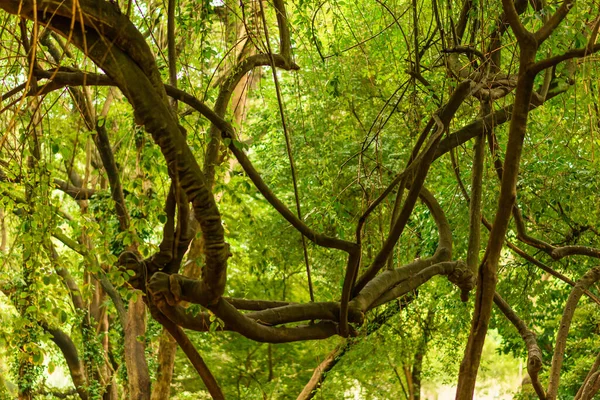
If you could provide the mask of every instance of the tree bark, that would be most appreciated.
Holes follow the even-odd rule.
[[[145,356],[145,344],[139,341],[137,337],[145,335],[146,327],[145,319],[146,317],[146,310],[145,305],[140,297],[135,301],[130,301],[127,316],[127,323],[124,330],[125,334],[125,339],[124,354],[128,376],[128,387],[129,391],[128,398],[136,400],[150,400],[150,379],[148,373],[148,368]]]

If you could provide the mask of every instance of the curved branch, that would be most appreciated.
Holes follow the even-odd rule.
[[[284,218],[305,236],[314,243],[323,247],[334,248],[348,252],[351,252],[356,246],[354,243],[320,234],[316,233],[310,228],[292,212],[287,207],[271,190],[254,167],[246,155],[243,150],[238,149],[233,142],[228,146],[250,179],[265,198]],[[167,86],[167,91],[169,95],[185,103],[199,112],[203,115],[221,131],[224,136],[231,139],[235,139],[235,132],[232,126],[226,121],[202,102],[193,96],[181,90]],[[247,72],[257,64],[247,61],[240,65],[241,71]],[[269,62],[268,58],[263,60],[264,55],[257,55],[249,58],[262,61]],[[281,57],[275,59],[277,67],[282,64],[277,64],[277,60],[283,61]],[[236,82],[235,78],[231,77],[228,81]]]
[[[297,303],[288,302],[284,301],[266,300],[255,300],[251,299],[235,298],[225,297],[223,298],[236,308],[240,310],[259,311],[271,308],[283,307],[289,305]]]
[[[574,400],[581,400],[584,391],[593,380],[597,378],[599,373],[598,369],[600,366],[600,352],[596,358],[594,362],[582,384],[575,396]]]
[[[539,379],[539,372],[541,369],[543,360],[541,351],[537,343],[535,335],[518,316],[506,301],[496,292],[494,296],[494,301],[497,306],[511,323],[515,326],[526,345],[528,356],[527,367],[528,373],[531,379],[534,389],[541,400],[546,398],[544,391]]]
[[[190,329],[205,330],[209,324],[206,323],[206,315],[202,314],[196,319],[178,308],[167,307],[164,303],[175,305],[179,300],[195,302],[208,308],[225,323],[226,329],[235,331],[250,339],[260,342],[279,343],[306,340],[324,339],[338,333],[337,323],[331,321],[323,320],[319,323],[291,328],[266,326],[249,317],[253,314],[258,317],[275,318],[274,322],[287,322],[295,318],[310,318],[309,313],[318,313],[322,316],[329,317],[333,316],[331,310],[324,312],[327,308],[323,309],[319,303],[314,303],[307,305],[292,305],[281,307],[292,311],[288,314],[278,315],[277,311],[273,312],[271,310],[259,311],[255,313],[243,314],[223,298],[220,298],[216,304],[209,305],[207,296],[201,292],[195,292],[199,287],[199,281],[187,278],[180,275],[168,275],[157,271],[152,277],[148,285],[149,290],[162,312],[178,324],[186,324]],[[355,314],[360,317],[360,310]]]
[[[439,118],[435,114],[433,118],[438,125],[438,130],[430,137],[430,145],[426,146],[422,160],[419,164],[414,177],[408,194],[404,204],[392,229],[387,239],[369,267],[358,280],[354,289],[354,293],[359,292],[377,273],[385,264],[395,245],[400,237],[411,214],[422,186],[428,173],[430,167],[435,158],[435,155],[439,141],[444,130],[449,124],[460,106],[470,93],[472,88],[472,82],[466,81],[460,83],[455,90],[450,100],[439,113]]]
[[[159,323],[164,326],[171,335],[177,342],[188,358],[202,379],[213,399],[218,400],[224,400],[225,398],[219,385],[203,359],[182,329],[177,326],[166,317],[153,305],[149,303],[149,307],[152,315]]]
[[[338,249],[349,253],[353,252],[357,245],[352,242],[316,233],[310,228],[292,212],[288,209],[286,205],[280,200],[276,196],[262,179],[260,175],[254,168],[244,152],[232,144],[228,147],[236,157],[238,161],[250,179],[265,198],[287,221],[311,241],[319,246]]]
[[[565,0],[552,16],[548,20],[539,30],[534,33],[534,37],[539,46],[546,40],[565,18],[569,12],[573,5],[575,0]]]
[[[581,400],[591,400],[600,388],[600,371],[597,371],[593,374],[592,374],[583,387],[582,395],[581,396]]]
[[[472,289],[472,283],[474,279],[472,273],[462,261],[445,261],[430,266],[400,282],[384,293],[371,304],[370,308],[374,308],[386,303],[413,291],[437,275],[445,275],[463,291],[466,282]]]
[[[544,70],[555,66],[564,61],[575,58],[582,58],[590,55],[599,51],[600,51],[600,44],[593,44],[593,45],[578,49],[571,49],[562,54],[557,55],[537,62],[531,67],[534,73],[538,73]]]
[[[318,365],[309,381],[304,387],[301,393],[298,395],[297,400],[307,400],[312,399],[326,377],[326,373],[330,371],[355,344],[360,342],[356,340],[346,340],[327,355],[325,359]],[[372,319],[366,327],[366,337],[375,332],[385,325],[389,320],[404,309],[409,303],[413,301],[415,297],[411,296],[405,296],[401,302],[393,303],[382,312]]]
[[[560,378],[560,373],[565,352],[567,338],[570,327],[575,311],[578,302],[585,290],[589,289],[591,285],[600,280],[600,265],[589,270],[581,279],[579,279],[570,294],[565,305],[557,336],[551,368],[549,375],[549,382],[547,392],[547,396],[548,400],[552,400],[556,399]]]
[[[505,245],[526,260],[549,274],[571,286],[575,286],[575,282],[567,277],[531,256],[515,245],[507,240],[505,240]],[[459,187],[467,203],[470,203],[470,198],[458,173],[457,172],[456,176]],[[593,301],[600,305],[600,299],[588,290],[583,292]],[[492,231],[492,225],[482,214],[481,219],[481,223],[485,226],[488,231]],[[501,176],[501,163],[497,168],[499,176]],[[494,161],[495,164],[499,163],[497,157]]]
[[[60,179],[54,177],[53,182],[56,186],[56,188],[62,191],[71,197],[75,200],[88,200],[96,194],[96,190],[92,189],[78,187]]]
[[[526,40],[531,41],[533,38],[533,34],[527,30],[524,26],[521,21],[513,0],[502,0],[502,4],[506,18],[519,42],[526,41]]]
[[[432,194],[423,186],[420,193],[421,201],[428,207],[435,222],[438,230],[439,239],[437,248],[434,254],[430,257],[416,260],[409,264],[393,270],[386,271],[370,280],[351,302],[364,312],[370,308],[374,301],[396,284],[406,279],[424,269],[437,263],[450,260],[452,252],[452,233],[447,219],[441,207]]]
[[[513,244],[507,241],[506,243],[509,248],[526,260],[535,265],[544,271],[553,276],[566,283],[571,286],[575,286],[576,282],[573,281],[567,277],[534,258]],[[591,300],[600,305],[600,299],[588,290],[583,291]]]
[[[463,144],[493,127],[496,127],[507,122],[511,119],[514,107],[514,103],[495,111],[482,118],[480,118],[442,139],[437,149],[434,159],[437,159],[454,148]],[[565,92],[567,88],[562,88],[548,93],[544,101],[540,102],[532,100],[529,106],[530,111],[535,109],[542,105],[547,101]]]
[[[295,341],[325,339],[338,333],[338,325],[330,321],[322,321],[310,325],[291,328],[284,327],[280,328],[264,326],[242,314],[225,300],[222,297],[217,304],[210,308],[227,326],[249,339],[259,342],[278,343],[285,343]]]
[[[52,335],[51,340],[58,346],[61,351],[69,369],[70,374],[78,394],[82,400],[88,400],[88,395],[86,389],[88,385],[84,364],[79,357],[77,349],[70,337],[58,328],[51,328],[42,324],[43,328]]]
[[[259,323],[266,326],[271,326],[305,321],[322,320],[338,322],[340,313],[340,304],[336,302],[325,302],[321,303],[291,304],[290,305],[251,312],[242,315]],[[159,307],[162,313],[164,314],[175,323],[183,328],[198,331],[208,331],[211,324],[210,313],[201,313],[194,315],[188,313],[184,307],[178,306],[170,306],[162,302]],[[349,317],[350,322],[362,325],[364,318],[363,313],[356,308],[352,308]],[[226,325],[221,330],[236,331],[233,327]]]
[[[554,247],[550,253],[550,255],[553,259],[558,260],[564,257],[571,255],[583,255],[596,258],[600,258],[600,249],[584,246],[580,246],[572,245],[570,246]]]
[[[102,287],[111,299],[117,311],[117,314],[122,327],[125,328],[126,324],[127,312],[123,300],[118,292],[106,276],[101,272],[96,278],[100,283]],[[59,230],[55,230],[51,235],[69,248],[82,256],[91,265],[95,266],[95,270],[101,271],[101,269],[95,257],[91,255],[88,249],[73,240]]]
[[[279,51],[282,56],[287,63],[291,63],[291,45],[290,32],[289,30],[287,16],[285,8],[285,4],[283,0],[273,0],[273,5],[276,11],[277,23],[279,30],[280,43],[280,47]]]

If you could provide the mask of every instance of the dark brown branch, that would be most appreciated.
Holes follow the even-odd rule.
[[[542,27],[534,34],[535,40],[539,46],[546,40],[565,18],[574,4],[574,0],[565,0],[561,5],[556,11]]]
[[[462,362],[460,367],[456,399],[461,400],[472,399],[483,347],[489,324],[497,280],[497,269],[516,196],[516,187],[524,140],[527,128],[527,123],[535,76],[527,70],[534,62],[537,49],[533,36],[524,28],[519,19],[512,0],[502,0],[503,7],[520,45],[519,78],[516,90],[514,108],[511,119],[503,176],[496,214],[486,251],[480,269],[478,277],[474,311],[469,337]]]
[[[225,300],[238,309],[241,310],[259,311],[271,308],[283,307],[288,305],[295,304],[290,302],[269,300],[257,300],[237,298],[224,297]]]
[[[519,14],[514,4],[513,0],[502,0],[503,10],[504,8],[504,14],[514,33],[520,43],[525,41],[530,42],[534,39],[533,34],[526,29],[522,23],[520,19]]]
[[[396,284],[404,280],[417,273],[421,270],[437,263],[450,260],[452,252],[452,233],[446,217],[441,207],[432,194],[423,186],[420,195],[421,201],[428,207],[435,222],[438,230],[439,239],[437,248],[433,256],[426,258],[418,259],[409,264],[393,270],[386,271],[372,279],[356,296],[351,302],[357,305],[360,310],[366,311],[370,308],[374,301]]]
[[[567,246],[557,247],[539,239],[533,237],[528,234],[525,222],[517,204],[515,204],[512,210],[512,214],[517,231],[517,239],[522,242],[543,251],[556,260],[563,258],[570,255],[584,255],[596,258],[600,258],[600,249],[586,246]],[[497,154],[497,144],[495,135],[491,134],[489,136],[490,142],[489,146],[493,156],[495,153],[494,166],[499,179],[502,180],[503,176],[503,168],[502,163]],[[463,187],[462,189],[468,202],[469,200]],[[462,186],[462,181],[458,183]]]
[[[4,100],[9,98],[25,89],[27,86],[27,82],[23,82],[7,92],[1,95],[0,96],[0,102],[4,101]]]
[[[315,369],[311,378],[297,398],[297,400],[308,400],[313,398],[316,394],[323,381],[326,377],[325,374],[329,372],[355,344],[360,343],[359,338],[347,340],[338,346],[330,353],[326,357]],[[370,321],[366,328],[366,337],[377,331],[382,327],[394,316],[403,310],[408,304],[414,300],[414,296],[405,296],[401,302],[392,304]]]
[[[280,48],[279,50],[281,55],[288,65],[291,65],[291,45],[290,34],[284,0],[274,0],[273,5],[276,11],[277,23],[279,30],[280,44]]]
[[[499,110],[493,112],[460,129],[444,138],[440,143],[436,152],[435,159],[440,157],[450,151],[450,149],[457,147],[488,130],[510,121],[514,107],[514,103]],[[565,92],[566,88],[560,90],[549,92],[543,103],[533,102],[529,105],[529,111],[536,109],[546,101]]]
[[[547,392],[547,396],[548,400],[554,400],[557,396],[560,379],[560,373],[565,352],[567,337],[577,304],[585,290],[589,290],[590,286],[600,280],[600,267],[594,267],[585,274],[582,278],[578,280],[576,284],[568,298],[564,308],[563,315],[560,323],[553,355],[551,369],[549,375],[549,382]]]
[[[282,203],[270,189],[263,180],[243,151],[237,148],[234,143],[230,143],[229,148],[232,152],[250,179],[265,198],[282,216],[311,241],[320,246],[334,248],[349,252],[355,247],[354,243],[316,233],[311,229]],[[187,104],[205,116],[214,126],[220,130],[225,137],[235,140],[235,132],[232,126],[226,121],[202,102],[193,96],[181,90],[167,86],[167,91],[169,95]],[[265,55],[256,55],[240,64],[238,73],[227,80],[230,82],[238,82],[240,77],[251,69],[258,65],[263,65],[269,62]],[[283,59],[274,55],[277,68],[283,66]],[[226,84],[227,90],[222,89],[222,93],[233,92],[234,86],[231,84]],[[205,172],[210,171],[205,164]],[[227,96],[220,94],[221,95],[224,99]]]
[[[600,249],[585,246],[581,246],[571,245],[572,246],[555,247],[550,253],[550,255],[553,259],[558,260],[567,256],[572,255],[583,255],[596,258],[600,258]]]
[[[96,194],[96,190],[92,189],[78,187],[60,179],[54,178],[53,181],[56,186],[56,188],[62,191],[71,197],[75,200],[88,200]]]
[[[509,248],[522,257],[526,260],[535,265],[541,269],[549,274],[570,285],[571,286],[575,286],[576,282],[573,281],[567,277],[531,256],[513,244],[507,241],[506,244]],[[600,305],[600,299],[588,290],[583,291],[591,300]]]
[[[532,66],[532,70],[536,73],[538,73],[544,70],[555,66],[564,61],[575,58],[582,58],[590,55],[599,51],[600,51],[600,44],[594,44],[585,48],[575,49],[571,49],[562,54],[557,55],[537,62]]]
[[[521,249],[506,239],[505,244],[508,247],[527,261],[538,267],[549,274],[571,286],[575,286],[575,282],[567,277],[531,256]],[[470,198],[458,173],[457,172],[456,176],[459,187],[468,204],[471,202]],[[485,226],[488,231],[492,231],[492,225],[482,214],[481,219],[481,223]],[[584,293],[593,301],[600,305],[600,299],[586,289]],[[502,165],[497,157],[494,161],[497,167],[497,172],[501,178],[501,174]],[[490,140],[494,140],[494,136],[490,134]]]
[[[96,133],[93,137],[102,160],[110,185],[112,198],[115,202],[115,208],[121,231],[126,231],[129,227],[129,215],[126,207],[122,184],[120,178],[119,173],[105,127],[104,123],[96,122],[95,127]]]
[[[338,325],[330,321],[322,321],[310,325],[291,328],[280,328],[264,326],[242,314],[225,300],[221,298],[217,304],[210,309],[222,319],[226,326],[248,338],[259,342],[282,343],[305,340],[325,339],[338,333]]]
[[[466,266],[462,261],[446,261],[438,263],[424,269],[400,282],[384,293],[371,304],[371,308],[377,307],[413,291],[437,275],[445,275],[463,291],[466,285],[471,288],[474,287],[472,283],[474,280],[472,272]]]
[[[52,328],[42,325],[44,329],[52,335],[51,340],[58,346],[61,351],[69,369],[71,377],[79,395],[82,400],[88,400],[88,395],[86,389],[88,385],[84,364],[79,357],[77,349],[70,337],[61,330],[57,328]]]
[[[596,258],[600,258],[600,249],[586,246],[578,246],[574,245],[557,247],[541,240],[533,237],[528,234],[526,229],[524,220],[518,207],[515,205],[512,211],[513,216],[517,230],[517,239],[522,242],[543,251],[556,260],[572,255],[583,255]]]
[[[177,342],[188,358],[202,379],[213,399],[218,400],[224,400],[225,398],[219,385],[201,356],[182,329],[177,326],[162,314],[153,304],[149,305],[152,316],[166,328],[171,335]]]
[[[143,37],[124,15],[115,15],[115,8],[109,2],[101,2],[99,7],[95,1],[85,0],[78,2],[78,7],[74,7],[71,1],[67,1],[47,7],[44,14],[34,16],[40,25],[51,25],[54,30],[64,36],[70,38],[72,43],[86,53],[117,85],[132,104],[137,122],[145,126],[161,149],[171,171],[179,175],[181,185],[193,205],[205,239],[205,250],[206,260],[203,277],[204,288],[213,302],[222,295],[225,283],[226,263],[229,254],[224,238],[220,215],[213,198],[194,156],[182,137],[177,122],[166,101],[166,95],[154,57]],[[0,7],[11,13],[30,19],[34,19],[32,1],[24,1],[16,7],[13,2],[1,1]],[[78,15],[73,15],[73,10],[77,10],[86,16],[82,24],[91,23],[88,29],[72,29],[72,21],[79,21]],[[103,32],[101,37],[96,29]]]
[[[250,339],[261,342],[278,343],[306,340],[324,339],[338,333],[337,323],[325,320],[316,324],[291,328],[278,328],[263,325],[241,313],[222,297],[216,305],[210,305],[206,294],[201,291],[196,291],[200,288],[199,281],[179,275],[168,275],[157,271],[152,277],[148,286],[149,291],[161,309],[163,313],[179,323],[187,322],[202,330],[206,329],[202,314],[195,322],[187,316],[177,312],[178,309],[170,309],[164,305],[165,301],[169,304],[174,305],[180,300],[197,303],[207,307],[223,321],[228,329],[235,331]],[[303,305],[290,305],[288,309],[292,310],[296,318],[303,317],[308,314],[303,309]],[[314,303],[318,305],[307,305],[309,309],[320,312],[318,303]],[[276,315],[266,310],[263,315],[271,316]],[[289,318],[285,315],[283,321]]]
[[[546,398],[544,391],[539,379],[539,371],[541,370],[543,361],[542,354],[537,342],[535,335],[519,317],[505,300],[496,292],[494,296],[494,301],[497,306],[517,330],[525,343],[528,355],[527,367],[528,373],[531,379],[534,389],[541,400]]]
[[[340,313],[340,304],[335,302],[292,304],[285,306],[246,313],[244,316],[266,326],[270,326],[316,320],[325,320],[334,322],[338,322]],[[201,313],[194,315],[187,313],[186,309],[180,306],[170,306],[160,303],[161,312],[175,323],[183,328],[198,331],[205,331],[209,330],[211,323],[210,314],[206,313]],[[364,317],[360,310],[353,308],[349,315],[350,322],[361,325]],[[236,330],[225,324],[220,330]]]
[[[293,226],[305,236],[314,243],[320,246],[339,249],[349,253],[353,251],[357,244],[351,242],[332,237],[316,233],[310,228],[292,212],[288,209],[286,205],[278,199],[262,179],[260,175],[255,169],[243,151],[237,148],[232,143],[229,147],[248,176],[252,181],[256,187],[270,204]]]
[[[243,151],[238,149],[233,142],[229,147],[255,185],[267,200],[282,216],[311,241],[321,246],[340,249],[349,252],[354,247],[353,243],[315,233],[304,222],[299,220],[274,194],[264,182]],[[229,138],[235,139],[234,129],[231,125],[197,98],[181,90],[165,84],[168,95],[185,103],[199,112],[203,115]],[[100,84],[109,85],[115,85],[107,76],[69,72],[63,72],[56,75],[66,85]],[[235,88],[230,82],[238,82],[239,78],[253,68],[260,65],[268,65],[269,60],[266,55],[261,54],[252,57],[241,63],[235,70],[236,74],[228,79],[227,90],[222,90],[222,93],[229,92],[229,97]],[[274,55],[277,67],[285,67],[284,59],[280,56]],[[43,75],[51,76],[51,72],[45,71]]]
[[[431,145],[427,146],[422,159],[416,171],[408,194],[404,204],[396,222],[384,244],[365,273],[359,278],[354,289],[354,293],[359,292],[365,285],[370,280],[375,276],[380,269],[384,266],[394,247],[401,235],[413,209],[432,162],[436,153],[438,144],[444,129],[451,121],[459,107],[471,92],[472,86],[472,82],[466,81],[459,84],[448,103],[439,113],[438,131],[431,138]]]

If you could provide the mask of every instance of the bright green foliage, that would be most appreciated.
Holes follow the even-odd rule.
[[[297,193],[304,221],[313,231],[354,242],[357,220],[407,164],[421,132],[460,82],[476,71],[479,61],[475,55],[447,54],[463,2],[374,1],[366,2],[296,0],[286,4],[296,71],[279,71],[277,89],[269,66],[254,68],[224,115],[236,128],[237,140],[225,139],[220,147],[213,190],[232,255],[228,261],[226,297],[309,303],[310,299],[302,237],[262,196],[227,147],[231,143],[246,154],[267,185],[294,213]],[[0,103],[0,208],[2,212],[0,268],[0,400],[29,392],[46,399],[54,389],[75,396],[80,388],[92,399],[100,399],[113,389],[119,398],[128,398],[131,375],[120,311],[106,285],[113,288],[125,312],[138,300],[148,300],[150,294],[132,288],[133,271],[117,268],[118,255],[134,247],[144,259],[158,251],[167,217],[165,202],[171,181],[163,154],[136,120],[131,106],[117,88],[106,86],[67,87],[30,97],[48,79],[35,78],[19,36],[19,18],[1,11],[0,92],[5,93],[26,81],[27,88]],[[224,323],[211,313],[209,332],[186,331],[229,399],[295,399],[319,364],[333,349],[347,347],[327,374],[315,399],[409,399],[418,365],[424,394],[455,383],[470,328],[474,290],[468,302],[460,302],[460,291],[444,277],[435,277],[414,292],[369,312],[355,337],[282,344],[257,343],[234,332],[221,332]],[[530,113],[517,187],[517,207],[531,236],[557,247],[572,245],[599,248],[600,139],[599,70],[595,55],[560,63],[548,73],[550,95],[561,93]],[[245,55],[266,53],[266,41],[278,49],[276,15],[271,2],[263,3],[270,37],[266,39],[257,3],[221,1],[176,1],[177,87],[213,107],[225,80]],[[497,291],[536,336],[543,355],[542,383],[545,387],[563,309],[572,288],[507,248],[502,252]],[[468,142],[435,160],[424,182],[446,213],[453,234],[453,260],[466,260],[469,233],[469,206],[459,185],[470,194],[474,146]],[[598,305],[584,295],[574,315],[561,376],[559,398],[574,398],[600,349]],[[516,328],[495,308],[480,374],[479,394],[498,383],[515,390],[515,370],[526,364],[527,350]],[[124,14],[131,4],[130,18],[149,44],[164,83],[169,81],[166,1],[116,2]],[[418,202],[391,257],[391,268],[434,255],[440,236],[430,210]],[[102,73],[86,54],[32,22],[23,22],[23,30],[30,38],[35,30],[35,57],[42,71],[60,67]],[[346,269],[346,254],[305,241],[316,302],[339,301]],[[597,2],[579,1],[537,54],[539,60],[585,46],[597,16]],[[122,186],[129,222],[123,230],[105,166],[95,145],[97,132],[86,124],[77,96],[84,96],[93,116],[106,127]],[[502,10],[501,1],[473,3],[462,44],[485,54]],[[396,188],[368,218],[362,237],[361,274],[375,258],[389,233]],[[504,161],[509,123],[493,126],[499,147],[485,153],[482,217],[494,221],[500,186],[493,158]],[[598,263],[595,258],[579,255],[556,259],[521,242],[513,222],[505,239],[575,282]],[[179,101],[177,110],[189,147],[202,167],[211,138],[208,119]],[[183,351],[177,351],[170,397],[181,400],[211,398]],[[70,339],[85,372],[84,388],[71,381],[57,389],[46,383],[59,372],[69,376],[70,366],[49,330],[58,328]],[[499,69],[515,78],[510,93],[486,105],[492,112],[513,104],[519,51],[511,31],[505,35]],[[159,380],[158,359],[162,326],[148,315],[144,334],[139,336],[153,384]],[[482,103],[473,95],[463,103],[443,134],[447,137],[482,116]],[[537,11],[530,4],[520,18],[527,29],[538,30],[562,3],[550,1]],[[95,191],[89,198],[75,200],[59,182]],[[298,190],[295,194],[285,134],[290,139]],[[401,302],[403,306],[372,330],[379,317]],[[203,256],[184,258],[184,264],[203,266]],[[287,129],[283,127],[276,91],[280,92]],[[534,85],[541,93],[546,73],[539,73]],[[481,260],[489,232],[482,227]],[[208,311],[198,305],[190,305],[189,313]],[[46,41],[59,48],[59,61]],[[589,291],[598,296],[596,284]]]

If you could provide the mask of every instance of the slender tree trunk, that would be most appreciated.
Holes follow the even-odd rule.
[[[173,373],[174,369],[174,365],[177,347],[177,343],[173,337],[163,328],[159,343],[158,364],[157,377],[152,390],[151,400],[166,400],[170,398],[170,391]]]
[[[148,372],[148,368],[145,356],[145,344],[138,340],[138,336],[144,336],[146,331],[146,306],[140,297],[136,302],[130,301],[127,317],[127,324],[125,328],[125,340],[124,353],[128,376],[128,384],[129,392],[128,399],[135,400],[150,400],[150,378]]]
[[[413,388],[412,392],[415,400],[420,400],[421,385],[423,361],[425,355],[426,355],[431,334],[432,326],[435,314],[433,308],[429,308],[423,329],[422,339],[415,354],[412,371],[412,384]]]

